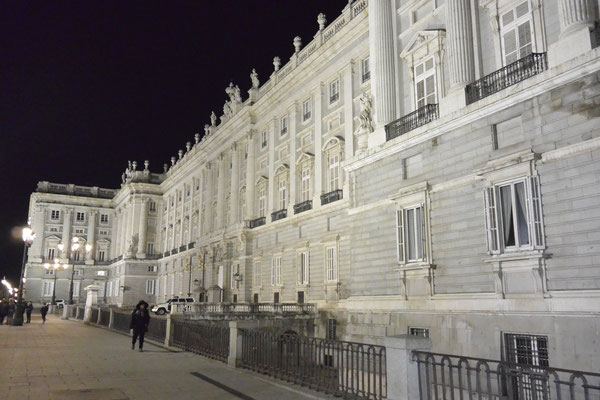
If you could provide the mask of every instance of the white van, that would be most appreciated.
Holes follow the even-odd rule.
[[[176,298],[170,299],[165,303],[160,304],[152,306],[151,311],[159,315],[163,315],[171,312],[171,304],[188,304],[196,302],[194,298],[189,297],[187,298]]]

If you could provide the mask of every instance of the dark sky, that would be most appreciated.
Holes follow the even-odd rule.
[[[323,11],[331,22],[339,15],[348,0],[203,0],[119,1],[5,1],[0,3],[0,160],[3,193],[0,209],[0,273],[16,284],[21,265],[22,243],[12,237],[13,228],[26,223],[29,196],[40,180],[63,183],[117,188],[128,160],[150,160],[150,169],[157,172],[197,132],[202,133],[212,109],[220,115],[227,96],[224,90],[231,80],[241,88],[245,100],[250,84],[249,72],[255,67],[263,83],[273,70],[272,58],[280,55],[283,65],[293,53],[292,37],[300,35],[306,45],[318,30],[316,16]]]

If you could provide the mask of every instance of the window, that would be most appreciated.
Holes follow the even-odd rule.
[[[60,217],[60,211],[58,210],[51,210],[51,219],[54,220],[58,220]]]
[[[120,286],[120,279],[117,278],[114,283],[114,296],[119,296]]]
[[[99,250],[98,253],[97,261],[101,262],[105,261],[105,255],[106,257],[105,250]]]
[[[109,282],[108,283],[107,296],[109,297],[113,296],[112,295],[113,282],[111,281]]]
[[[47,259],[50,260],[54,260],[55,256],[56,249],[54,248],[48,248]]]
[[[157,203],[155,201],[151,201],[149,204],[149,208],[150,212],[155,213],[157,210]]]
[[[514,8],[500,16],[502,51],[505,65],[512,63],[528,55],[533,51],[531,14],[528,1],[524,1]]]
[[[413,327],[409,327],[409,335],[422,337],[427,338],[429,337],[429,329],[427,328]]]
[[[77,222],[81,222],[85,221],[85,213],[83,212],[77,212],[76,215],[76,220]]]
[[[174,205],[174,196],[170,196],[170,206],[173,207]]]
[[[53,276],[55,272],[53,269],[46,269],[45,271],[45,275],[49,275]]]
[[[178,191],[177,192],[177,196],[178,202],[181,202],[182,200],[182,191],[180,190]]]
[[[80,261],[81,255],[82,254],[78,251],[76,251],[72,253],[72,257],[73,261]]]
[[[330,94],[329,103],[332,104],[339,100],[339,79],[330,83],[330,87],[329,88]]]
[[[232,264],[231,267],[231,288],[234,289],[239,289],[240,283],[239,264]]]
[[[288,120],[287,115],[286,117],[282,117],[280,121],[280,136],[284,136],[288,131]]]
[[[108,224],[108,215],[106,214],[101,214],[100,222],[103,224]]]
[[[417,109],[427,104],[433,104],[437,103],[435,69],[435,65],[433,57],[431,57],[415,65],[414,69],[415,81],[415,88]]]
[[[106,276],[107,272],[106,274],[106,271],[102,270],[98,270],[100,271],[97,271],[97,276]]]
[[[328,171],[329,175],[329,192],[339,189],[339,175],[340,155],[335,155],[330,157],[329,158],[329,167]]]
[[[75,229],[75,233],[78,234],[84,234],[84,229],[78,228],[80,229]]]
[[[259,302],[259,295],[260,294],[257,293],[253,294],[253,302],[254,304],[258,304]]]
[[[150,272],[157,272],[157,266],[153,265],[151,265],[147,267],[147,271]]]
[[[274,298],[273,302],[276,304],[278,304],[280,301],[280,294],[279,292],[275,292],[274,295],[273,299]]]
[[[286,182],[284,179],[280,179],[278,184],[279,188],[279,209],[282,210],[286,208]]]
[[[43,282],[42,291],[42,297],[48,297],[52,296],[54,287],[54,282],[50,281],[45,281]]]
[[[301,192],[302,202],[307,201],[311,199],[311,183],[310,168],[306,168],[302,170],[301,175]]]
[[[155,293],[156,281],[151,279],[146,281],[146,294],[150,295],[154,295]]]
[[[485,196],[486,216],[486,224],[488,243],[488,250],[492,253],[497,253],[503,250],[540,249],[544,248],[544,237],[540,196],[540,191],[538,177],[536,176],[508,183],[486,188]]]
[[[74,276],[83,276],[83,270],[81,269],[77,269],[72,272],[74,272]]]
[[[108,231],[106,230],[100,230],[99,233],[101,235],[108,235]]]
[[[337,269],[336,250],[336,246],[326,247],[326,273],[327,281],[337,281],[338,277]]]
[[[186,197],[189,197],[191,193],[191,186],[189,185],[185,185],[186,195]]]
[[[303,122],[308,121],[311,117],[311,105],[310,100],[306,100],[303,104],[303,118],[302,116]]]
[[[309,284],[309,256],[307,251],[298,253],[298,283],[304,285]]]
[[[259,217],[264,217],[266,214],[266,190],[262,188],[259,192],[258,211]]]
[[[330,340],[334,340],[336,339],[337,331],[337,320],[335,319],[328,319],[328,323],[327,327],[326,338]]]
[[[271,277],[271,285],[273,286],[277,286],[281,285],[281,258],[279,255],[278,257],[274,257],[272,260]]]
[[[261,263],[258,261],[254,263],[254,269],[253,273],[254,285],[256,287],[260,287],[261,285]]]
[[[397,228],[398,260],[399,263],[406,263],[424,261],[426,258],[426,243],[425,228],[424,207],[422,204],[417,206],[402,209],[397,211]]]
[[[152,243],[148,243],[147,246],[147,254],[150,255],[154,255],[154,244]]]
[[[50,232],[58,232],[58,228],[56,227],[51,227],[50,230]]]
[[[362,78],[361,80],[363,84],[369,80],[370,80],[370,68],[369,59],[368,57],[362,60]]]
[[[542,399],[541,393],[549,393],[550,389],[547,385],[545,389],[543,386],[549,384],[543,380],[534,378],[538,375],[542,375],[545,371],[537,367],[549,367],[548,337],[539,335],[508,333],[504,333],[504,359],[509,363],[518,364],[523,373],[519,375],[518,379],[515,373],[511,387],[514,390],[515,398],[520,397],[527,399]]]
[[[74,281],[73,284],[73,297],[78,298],[80,294],[80,288],[81,282],[79,281]]]
[[[261,135],[261,149],[265,149],[266,148],[268,144],[268,140],[267,133],[265,130]]]
[[[297,294],[297,303],[300,304],[304,304],[305,296],[305,292],[303,291],[298,291]]]

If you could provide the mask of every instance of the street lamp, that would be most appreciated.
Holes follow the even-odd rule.
[[[71,274],[69,294],[68,304],[71,305],[73,304],[73,288],[74,284],[75,264],[75,260],[72,259],[72,253],[77,251],[80,247],[79,238],[76,237],[72,239],[71,252],[69,252],[67,257],[68,263],[73,265],[72,274]],[[85,244],[85,251],[84,255],[92,250],[92,244]],[[64,246],[62,243],[57,246],[62,253]]]
[[[44,264],[44,268],[48,270],[52,269],[54,277],[53,290],[51,302],[52,305],[56,305],[56,295],[55,297],[56,292],[57,272],[61,267],[62,266],[66,270],[68,266],[67,264],[62,264],[61,265],[60,260],[56,258],[54,264],[50,264],[48,263]]]
[[[23,320],[24,308],[22,302],[23,284],[25,267],[27,260],[27,251],[33,242],[35,235],[34,231],[29,227],[24,227],[22,233],[22,237],[24,244],[21,273],[20,274],[19,285],[18,290],[15,288],[17,292],[17,300],[14,317],[13,318],[13,326],[23,326]]]

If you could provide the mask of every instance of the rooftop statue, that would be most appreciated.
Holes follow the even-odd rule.
[[[252,69],[252,74],[251,72],[250,76],[252,83],[252,88],[254,89],[258,89],[259,87],[260,81],[259,83],[258,75],[255,69]]]
[[[214,110],[211,114],[210,118],[211,120],[211,124],[214,128],[216,125],[217,117],[215,113],[214,114]]]

